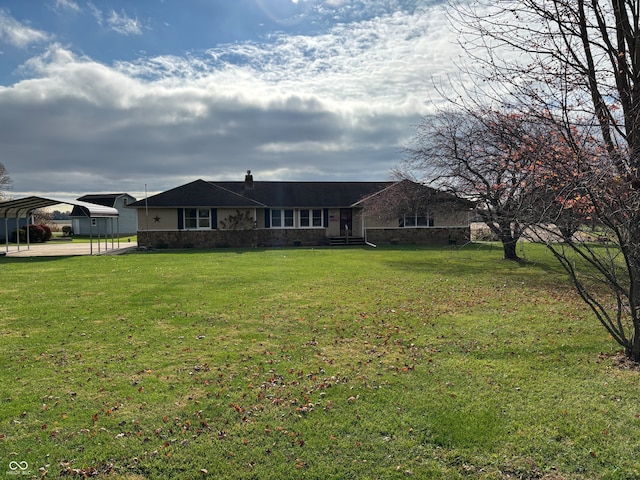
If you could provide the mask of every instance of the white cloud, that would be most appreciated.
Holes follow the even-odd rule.
[[[58,11],[67,10],[77,13],[81,11],[81,9],[77,2],[70,0],[55,0],[54,5],[54,9]]]
[[[100,26],[104,25],[103,24],[103,13],[101,9],[100,9],[94,4],[90,1],[86,4],[91,14],[95,19]]]
[[[130,18],[124,10],[119,13],[114,10],[111,10],[106,13],[90,1],[88,5],[90,11],[100,26],[108,28],[122,35],[142,35],[142,26],[140,21],[136,18]]]
[[[188,83],[194,85],[215,84],[261,105],[274,96],[286,97],[294,91],[297,95],[320,99],[324,105],[339,110],[361,108],[370,113],[388,111],[411,113],[425,113],[434,82],[440,83],[457,70],[454,60],[461,53],[456,44],[454,35],[447,30],[443,8],[433,8],[423,15],[397,14],[352,24],[336,26],[327,34],[312,36],[277,36],[268,44],[243,43],[223,46],[208,51],[206,57],[193,55],[188,57],[164,56],[117,64],[118,70],[133,77],[177,85]]]
[[[413,127],[429,109],[433,78],[444,78],[455,69],[450,57],[456,55],[454,38],[446,29],[442,10],[434,8],[416,14],[402,13],[335,27],[326,34],[314,36],[275,36],[272,44],[243,43],[218,47],[200,55],[156,57],[106,66],[55,44],[25,65],[31,77],[8,88],[0,88],[0,145],[16,190],[23,184],[43,192],[55,180],[56,189],[73,192],[128,191],[134,193],[147,182],[151,191],[163,190],[194,179],[240,179],[245,169],[252,169],[257,178],[300,179],[384,180],[399,160],[400,149],[414,133]]]
[[[7,11],[0,9],[0,40],[8,43],[19,48],[25,48],[33,44],[42,43],[51,39],[51,35],[45,32],[30,27],[18,21],[10,15]]]
[[[120,14],[113,10],[112,9],[106,19],[107,26],[116,32],[125,35],[141,35],[142,33],[141,25],[138,19],[130,18],[123,10]]]

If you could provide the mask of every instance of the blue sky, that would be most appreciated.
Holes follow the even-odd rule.
[[[435,90],[456,74],[462,53],[448,25],[441,0],[165,0],[0,0],[0,157],[13,181],[12,198],[32,194],[72,199],[87,193],[126,192],[136,196],[161,191],[200,178],[207,180],[240,180],[249,168],[257,180],[386,180],[401,158],[401,151],[415,131],[415,125],[441,101]]]

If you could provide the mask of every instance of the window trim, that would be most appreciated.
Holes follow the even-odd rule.
[[[424,214],[420,214],[416,213],[412,214],[404,214],[400,220],[401,223],[400,228],[410,228],[414,229],[419,228],[433,228],[435,225],[434,216],[432,212],[427,212]],[[420,225],[418,221],[419,218],[424,218],[426,224]],[[408,218],[412,220],[413,225],[407,225],[407,220]]]
[[[183,208],[183,222],[185,230],[212,230],[212,208],[196,207],[191,207],[189,208]],[[187,212],[191,210],[195,210],[197,216],[193,217],[188,215]],[[206,220],[204,219],[208,220],[208,226],[201,226],[201,220]],[[196,226],[188,226],[189,220],[195,220]],[[208,212],[208,217],[200,216],[201,211],[206,211]]]
[[[296,220],[295,210],[287,208],[272,208],[269,213],[270,225],[270,229],[292,229],[296,228],[295,220]],[[280,225],[274,225],[274,213],[278,211],[278,218]],[[289,217],[291,221],[291,225],[286,225],[286,221]],[[287,216],[286,212],[291,212],[291,216]]]
[[[319,208],[304,208],[298,210],[298,227],[300,228],[319,229],[326,228],[324,224],[324,216],[323,209]],[[302,225],[302,216],[303,212],[308,212],[309,225]],[[320,220],[320,225],[314,225],[315,220]],[[318,217],[314,216],[314,212],[318,212]]]

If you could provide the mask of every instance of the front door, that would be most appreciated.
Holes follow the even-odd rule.
[[[352,209],[348,208],[340,208],[340,236],[353,236],[353,224]]]

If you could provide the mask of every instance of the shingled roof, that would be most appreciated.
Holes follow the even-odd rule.
[[[395,182],[283,182],[275,181],[253,182],[250,187],[244,182],[210,182],[202,180],[195,181],[136,202],[129,205],[131,207],[245,207],[278,207],[282,208],[305,207],[349,207],[365,197],[392,185]]]

